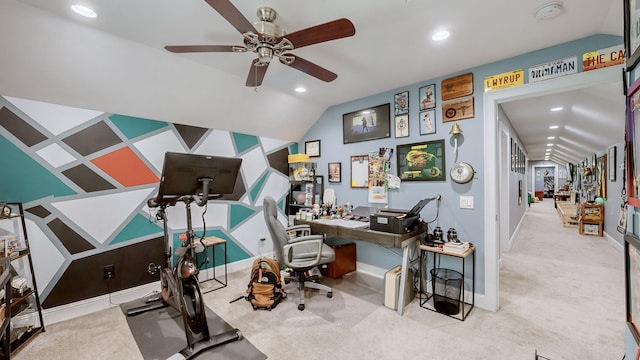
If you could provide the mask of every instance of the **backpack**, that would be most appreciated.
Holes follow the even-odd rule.
[[[248,286],[246,300],[251,302],[254,310],[260,309],[271,310],[277,306],[286,296],[286,292],[282,288],[282,283],[279,264],[276,260],[262,257],[257,259],[253,262],[250,280]]]

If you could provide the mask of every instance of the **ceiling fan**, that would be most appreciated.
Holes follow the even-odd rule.
[[[258,55],[252,62],[246,82],[247,87],[256,87],[261,85],[269,65],[274,56],[278,58],[280,62],[325,82],[329,82],[337,79],[337,74],[289,52],[297,48],[351,36],[355,35],[355,27],[350,20],[343,18],[311,27],[288,34],[273,22],[277,16],[276,11],[268,7],[260,7],[257,12],[259,20],[251,24],[229,0],[204,0],[244,36],[244,45],[173,45],[165,46],[166,50],[176,53],[215,52],[253,52]]]

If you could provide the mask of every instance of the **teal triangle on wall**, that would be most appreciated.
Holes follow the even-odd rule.
[[[255,213],[255,211],[245,206],[241,205],[236,205],[232,204],[230,207],[230,219],[229,230],[233,230],[236,226]]]
[[[137,137],[169,125],[166,122],[141,118],[126,116],[124,115],[114,114],[108,117],[118,129],[129,139]]]
[[[239,133],[232,133],[237,153],[240,154],[249,149],[260,144],[257,137],[252,135],[248,135]]]
[[[257,181],[252,189],[251,188],[250,194],[251,202],[254,202],[257,197],[258,196],[268,177],[269,173],[268,170],[262,177],[259,181]]]
[[[286,197],[284,198],[278,202],[278,208],[284,212],[285,212],[285,208],[286,204],[285,206],[286,202],[285,204]]]
[[[150,222],[148,218],[137,213],[136,215],[116,236],[111,242],[110,244],[115,244],[134,239],[143,237],[154,234],[163,233],[163,228],[154,223]]]
[[[25,153],[4,137],[0,136],[0,151],[2,155],[0,158],[0,169],[3,169],[4,176],[0,176],[0,200],[7,202],[28,202],[45,197],[54,196],[54,197],[63,196],[76,195],[75,191],[65,184],[57,177]]]

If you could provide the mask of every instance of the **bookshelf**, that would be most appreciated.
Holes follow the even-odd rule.
[[[603,236],[604,208],[604,204],[586,203],[582,203],[579,224],[579,230],[580,234],[584,235]]]

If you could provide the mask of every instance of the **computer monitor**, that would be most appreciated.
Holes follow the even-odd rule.
[[[206,155],[179,153],[167,152],[165,155],[158,196],[156,200],[163,203],[163,199],[174,199],[180,196],[191,195],[202,196],[204,191],[203,182],[204,179],[209,179],[208,186],[208,198],[233,193],[239,169],[243,159]]]

